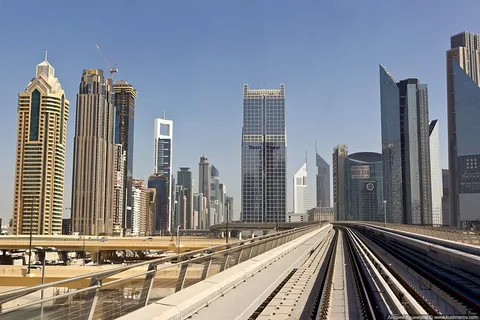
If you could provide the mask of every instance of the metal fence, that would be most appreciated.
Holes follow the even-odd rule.
[[[423,226],[407,225],[401,224],[370,222],[362,222],[364,223],[388,228],[396,230],[408,232],[432,237],[463,243],[475,245],[480,245],[480,233],[476,231],[461,229],[441,227]]]
[[[192,285],[234,266],[310,232],[321,225],[312,225],[225,245],[210,248],[207,254],[205,249],[120,267],[76,277],[65,280],[0,293],[0,319],[47,319],[51,320],[100,319],[115,319]]]

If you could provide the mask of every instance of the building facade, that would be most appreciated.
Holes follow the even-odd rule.
[[[335,220],[335,209],[332,207],[319,207],[315,208],[309,209],[307,213],[309,222],[320,222],[324,221],[329,222],[334,222]]]
[[[153,221],[153,235],[165,235],[169,233],[170,227],[170,219],[171,213],[169,209],[170,197],[171,197],[170,188],[170,181],[168,176],[162,173],[157,173],[150,176],[148,182],[148,188],[155,189],[155,213]]]
[[[208,228],[207,223],[208,209],[207,205],[208,201],[207,202],[207,197],[204,196],[203,193],[196,193],[193,195],[194,211],[196,211],[197,212],[198,220],[196,223],[199,229],[206,229]]]
[[[24,91],[18,94],[18,109],[17,140],[13,207],[12,228],[13,234],[29,234],[31,229],[33,234],[49,235],[62,232],[62,225],[66,140],[67,121],[69,116],[69,103],[59,81],[55,76],[54,69],[47,61],[47,56],[44,61],[37,65],[35,77],[30,82]]]
[[[387,222],[432,225],[432,204],[431,181],[429,135],[428,106],[428,94],[427,85],[419,83],[418,79],[407,79],[397,83],[384,67],[380,66],[381,111],[382,127],[382,151],[384,159],[384,198],[387,202]]]
[[[183,186],[183,191],[186,198],[185,215],[186,213],[185,228],[188,229],[193,229],[193,182],[192,173],[188,167],[181,167],[177,173],[177,185]]]
[[[430,147],[430,158],[431,180],[432,206],[432,224],[435,226],[443,226],[442,205],[442,191],[443,187],[442,182],[442,171],[440,163],[439,136],[439,129],[438,120],[432,120],[429,125]]]
[[[78,232],[83,235],[113,235],[114,209],[115,151],[114,136],[114,130],[115,110],[113,104],[112,80],[104,77],[103,70],[95,69],[83,70],[79,91],[77,97],[76,120],[74,143],[74,157],[72,191],[72,227],[74,232]]]
[[[125,196],[127,193],[124,187],[125,179],[124,180],[125,170],[126,152],[121,144],[115,144],[115,172],[114,195],[114,207],[113,236],[122,236],[126,230],[124,227],[123,221],[125,217],[125,210],[126,201]]]
[[[156,203],[156,189],[154,188],[147,188],[147,196],[146,200],[147,214],[146,220],[145,235],[147,236],[154,235],[155,233],[155,225]]]
[[[167,215],[162,218],[162,226],[166,226],[166,232],[171,232],[172,217],[172,213],[174,209],[172,205],[172,200],[174,191],[173,174],[172,167],[173,169],[173,161],[172,157],[173,153],[173,121],[165,119],[165,116],[164,119],[155,119],[154,130],[154,147],[155,153],[154,162],[155,166],[154,170],[155,174],[162,174],[168,178],[168,198],[166,212],[167,210]]]
[[[480,35],[468,32],[463,32],[451,37],[451,49],[447,51],[447,98],[448,120],[448,142],[450,185],[450,215],[449,224],[454,227],[461,227],[468,226],[467,222],[480,218],[478,211],[480,204],[480,171],[477,165],[480,161],[480,127],[476,121],[480,114]]]
[[[132,193],[133,197],[132,202],[132,230],[131,234],[135,236],[144,236],[148,234],[147,227],[149,211],[149,201],[150,203],[149,194],[149,190],[145,184],[144,180],[138,179],[132,179]]]
[[[346,145],[342,144],[336,146],[333,150],[332,160],[333,170],[333,197],[335,213],[335,221],[345,221],[345,206],[344,202],[345,196],[345,191],[344,162],[348,154],[348,149]]]
[[[381,154],[372,152],[360,152],[349,155],[344,161],[345,170],[345,219],[348,221],[368,221],[383,222],[385,218],[385,213],[383,199],[383,166],[382,161],[383,157]]]
[[[316,182],[316,207],[330,207],[330,165],[316,152],[316,165],[317,169]]]
[[[308,200],[307,177],[307,164],[306,161],[293,177],[293,213],[298,214],[303,214],[307,212],[308,208]]]
[[[199,193],[204,197],[206,197],[207,201],[207,210],[203,212],[199,211],[202,221],[202,228],[208,228],[210,225],[210,221],[209,214],[208,210],[210,209],[210,204],[211,182],[211,167],[206,156],[202,155],[200,158],[199,167]]]
[[[132,194],[133,164],[134,136],[134,127],[135,103],[137,92],[134,87],[123,80],[120,80],[113,85],[115,114],[115,144],[121,144],[125,153],[125,160],[123,178],[123,192],[125,199],[126,206],[123,206],[122,229],[127,230],[132,228]]]
[[[211,165],[211,169],[210,171],[211,175],[210,180],[210,208],[215,209],[210,211],[212,213],[210,216],[210,225],[213,225],[219,223],[222,212],[221,213],[222,207],[220,201],[220,179],[219,170],[215,166]]]
[[[241,161],[242,167],[242,190],[241,219],[246,222],[267,222],[286,221],[286,149],[285,104],[285,87],[282,83],[279,89],[249,89],[247,84],[243,87],[243,117],[242,140],[242,157]]]
[[[442,194],[442,217],[443,226],[447,226],[450,224],[450,220],[451,216],[450,213],[450,203],[449,199],[450,195],[450,179],[449,170],[447,169],[442,169],[442,187],[443,185]]]

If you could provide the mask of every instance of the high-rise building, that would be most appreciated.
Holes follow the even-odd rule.
[[[47,56],[45,60],[36,66],[36,74],[24,91],[18,94],[18,111],[17,140],[12,227],[13,234],[29,234],[31,229],[33,234],[50,234],[62,232],[62,225],[66,136],[67,122],[69,115],[69,103],[59,81],[55,76],[54,69],[47,61]]]
[[[74,157],[72,192],[72,222],[73,231],[86,235],[97,235],[104,234],[111,235],[113,231],[115,163],[114,124],[115,114],[113,103],[112,80],[104,77],[103,70],[93,70],[83,70],[79,91],[77,97],[76,122],[74,142]]]
[[[154,134],[155,132],[154,141],[154,146],[155,154],[154,161],[156,174],[162,174],[167,177],[168,184],[167,189],[168,189],[167,216],[162,219],[162,225],[166,227],[166,232],[171,232],[172,216],[172,212],[174,209],[172,205],[172,201],[174,189],[172,164],[173,146],[173,120],[166,120],[164,115],[164,119],[155,119]],[[157,192],[157,197],[158,196],[158,189]]]
[[[345,175],[344,162],[348,154],[348,149],[346,145],[342,144],[336,146],[333,150],[332,158],[333,172],[333,196],[335,216],[335,221],[345,221],[345,206],[344,202],[345,198],[345,180],[344,173]]]
[[[450,203],[449,199],[450,193],[450,179],[449,170],[447,169],[442,169],[442,184],[443,188],[442,197],[442,222],[444,226],[448,226],[449,224],[451,215],[450,214]]]
[[[199,191],[203,196],[207,198],[207,212],[200,212],[206,216],[202,217],[202,221],[206,224],[201,227],[203,228],[208,228],[210,225],[210,215],[208,211],[210,209],[211,179],[211,167],[208,161],[208,158],[204,155],[200,158],[199,167]]]
[[[231,221],[237,220],[235,219],[234,210],[234,201],[233,197],[227,197],[228,208],[228,212],[226,212],[226,216],[225,219],[228,219],[229,223]]]
[[[382,133],[382,151],[384,159],[384,198],[387,202],[387,222],[432,225],[432,203],[429,134],[428,105],[428,90],[426,84],[420,84],[418,79],[407,79],[397,83],[384,67],[380,65],[380,78]]]
[[[145,234],[146,236],[153,235],[155,234],[154,229],[155,218],[156,208],[156,189],[154,188],[147,188],[147,192],[146,203],[147,213],[145,230]]]
[[[62,221],[62,235],[70,235],[72,234],[71,223],[71,218],[63,218]]]
[[[285,85],[281,84],[279,89],[249,89],[247,84],[243,88],[243,117],[242,140],[242,204],[241,219],[246,222],[274,222],[286,220],[286,148],[285,103]]]
[[[220,195],[220,177],[218,169],[215,166],[211,165],[211,169],[210,174],[211,172],[210,182],[211,180],[210,189],[210,207],[215,209],[210,216],[210,221],[211,225],[215,224],[220,223],[221,210]]]
[[[317,169],[316,182],[316,207],[330,207],[330,166],[316,151],[316,165]]]
[[[198,228],[201,229],[207,229],[208,208],[207,206],[209,201],[208,200],[202,193],[195,193],[194,196],[194,210],[198,212]]]
[[[124,188],[124,184],[125,182],[124,177],[125,173],[124,169],[126,158],[126,152],[121,144],[115,144],[115,173],[114,196],[114,207],[113,236],[122,236],[124,231],[123,224],[125,203],[125,199],[126,191]]]
[[[183,191],[186,198],[186,205],[185,209],[186,215],[186,220],[185,224],[187,229],[193,229],[193,182],[192,173],[188,167],[181,167],[177,173],[177,185],[183,186]]]
[[[294,176],[293,181],[293,212],[296,214],[303,214],[307,212],[308,208],[308,201],[307,178],[307,163],[306,161],[302,166],[297,172]]]
[[[227,188],[225,184],[221,183],[219,185],[219,213],[220,211],[218,223],[224,223],[226,220],[226,213],[227,193]]]
[[[350,221],[370,221],[383,222],[385,218],[385,209],[383,201],[383,175],[382,154],[371,152],[359,152],[350,155],[344,160],[345,180],[345,220]]]
[[[179,226],[183,229],[187,229],[187,202],[185,190],[183,185],[175,185],[174,202],[174,210],[175,214],[173,218],[173,227]]]
[[[442,226],[443,217],[442,216],[442,175],[440,163],[439,138],[439,129],[438,120],[431,120],[429,127],[429,134],[430,158],[431,180],[432,208],[432,224],[436,226]]]
[[[147,223],[149,211],[149,191],[146,186],[144,180],[138,179],[132,179],[132,229],[131,234],[135,236],[145,236],[147,233]]]
[[[148,188],[152,188],[155,189],[155,212],[153,224],[153,235],[165,235],[169,232],[170,224],[170,218],[169,203],[171,195],[169,187],[170,185],[169,177],[161,173],[157,173],[150,176],[148,182]]]
[[[135,101],[137,93],[133,86],[123,80],[119,80],[113,86],[115,114],[115,144],[121,144],[126,154],[125,159],[123,179],[123,187],[126,207],[123,207],[122,228],[126,230],[132,228],[132,193],[133,161],[134,139],[134,127]]]
[[[480,116],[480,35],[467,32],[462,32],[451,37],[451,49],[446,52],[447,68],[447,97],[448,119],[448,142],[450,185],[450,215],[449,224],[454,227],[465,226],[464,222],[479,219],[478,209],[480,205],[480,169],[477,165],[480,161],[480,127],[477,120]]]

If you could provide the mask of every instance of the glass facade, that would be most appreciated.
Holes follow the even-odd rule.
[[[154,217],[153,222],[154,235],[165,235],[169,229],[170,225],[169,207],[170,191],[170,182],[167,176],[160,174],[156,174],[149,177],[148,184],[148,188],[153,188],[156,190],[156,194],[155,205],[156,205]]]
[[[38,141],[39,126],[40,116],[40,104],[41,96],[40,92],[36,89],[32,92],[31,99],[30,124],[30,126],[29,133],[30,131],[29,140],[32,141]]]
[[[383,157],[380,153],[366,152],[350,154],[345,160],[345,216],[346,220],[355,221],[370,221],[383,222],[385,217],[383,205],[383,168],[382,161]]]
[[[466,221],[472,221],[480,218],[478,209],[480,206],[480,129],[478,125],[478,120],[480,117],[480,88],[465,72],[457,63],[453,63],[454,104],[455,102],[456,140],[456,186],[458,193],[452,196],[459,198],[454,199],[459,213],[460,226]]]
[[[330,207],[330,166],[317,152],[316,157],[316,165],[317,169],[316,182],[316,207]]]
[[[244,85],[243,120],[242,145],[242,220],[246,222],[265,222],[285,221],[286,213],[286,140],[285,117],[285,86],[280,84],[280,89],[248,89],[248,85]]]

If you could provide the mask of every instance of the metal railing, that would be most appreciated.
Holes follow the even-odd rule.
[[[444,227],[420,226],[414,225],[397,224],[389,223],[370,222],[362,221],[361,223],[369,224],[375,226],[384,227],[396,230],[408,232],[432,237],[447,240],[468,244],[476,245],[480,245],[480,233],[476,231],[460,229]]]
[[[0,320],[7,319],[20,319],[24,320],[35,319],[63,320],[88,319],[115,319],[208,278],[225,270],[308,233],[321,226],[319,224],[304,227],[237,242],[227,245],[223,245],[129,265],[49,283],[0,293]]]

